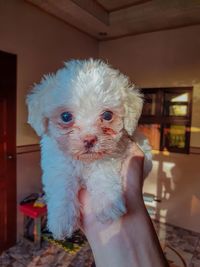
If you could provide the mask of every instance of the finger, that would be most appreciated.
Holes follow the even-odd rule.
[[[131,147],[130,148],[130,152],[129,150],[130,157],[132,154],[133,157],[137,157],[135,156],[143,158],[144,156],[144,152],[143,152],[141,147],[137,144],[136,143],[132,143]]]
[[[78,196],[79,202],[83,205],[85,201],[85,189],[81,188],[78,193]]]
[[[137,168],[139,164],[139,167],[143,166],[144,156],[144,154],[140,147],[135,143],[133,143],[130,147],[128,151],[127,156],[123,163],[121,173],[123,174],[121,175],[126,177],[128,169],[135,168],[135,163]]]
[[[134,209],[137,201],[138,202],[139,199],[141,203],[142,196],[143,176],[143,170],[144,154],[140,147],[136,144],[133,144],[130,148],[129,154],[123,165],[122,171],[123,179],[123,185],[125,194],[125,198],[126,198],[129,211]]]
[[[141,157],[135,156],[131,158],[126,165],[126,169],[123,170],[124,178],[124,186],[127,191],[136,190],[142,191],[143,179],[143,157]]]
[[[92,212],[91,201],[90,195],[86,189],[84,188],[83,188],[79,190],[78,197],[80,205],[80,210],[81,214],[85,214],[86,215]]]

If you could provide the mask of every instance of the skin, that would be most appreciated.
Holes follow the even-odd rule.
[[[124,186],[125,198],[128,212],[118,220],[102,224],[96,218],[91,208],[91,200],[87,190],[83,189],[80,192],[79,197],[82,208],[82,229],[86,235],[92,249],[94,255],[96,267],[145,267],[165,267],[169,266],[164,256],[155,231],[144,204],[142,195],[143,177],[142,173],[144,156],[140,149],[134,144],[129,155],[125,161],[122,169],[122,173],[124,178]]]

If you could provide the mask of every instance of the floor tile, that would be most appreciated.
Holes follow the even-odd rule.
[[[71,254],[67,252],[61,247],[57,245],[44,241],[41,250],[36,250],[32,244],[23,240],[13,247],[6,251],[0,255],[0,266],[5,267],[74,267],[90,267],[93,260],[92,252],[87,241],[85,244],[77,253]],[[178,227],[162,223],[154,222],[154,226],[160,241],[164,248],[165,254],[168,260],[181,267],[183,266],[181,259],[179,255],[184,259],[187,264],[187,267],[200,267],[200,234],[195,233]]]
[[[166,224],[160,223],[156,223],[155,221],[154,225],[160,241],[164,245],[168,246],[167,252],[167,257],[171,260],[178,265],[178,261],[180,261],[180,256],[178,260],[177,253],[180,254],[183,259],[184,259],[188,266],[190,265],[197,247],[199,239],[199,234],[191,231],[174,226]]]

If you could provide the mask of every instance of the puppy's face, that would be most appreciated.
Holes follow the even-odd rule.
[[[64,153],[69,154],[76,159],[89,162],[108,156],[114,156],[122,151],[125,142],[123,140],[124,132],[131,136],[134,131],[142,109],[142,100],[139,94],[129,82],[128,78],[118,71],[113,69],[102,61],[94,60],[89,60],[85,61],[72,61],[66,64],[64,68],[60,70],[54,75],[45,77],[40,84],[36,85],[32,92],[27,99],[29,110],[29,122],[40,136],[46,134],[57,141],[59,147]]]
[[[61,150],[65,153],[70,154],[73,158],[84,161],[89,162],[102,158],[108,155],[113,156],[119,153],[122,148],[120,140],[123,134],[123,117],[124,111],[123,107],[104,107],[102,103],[97,103],[98,101],[95,103],[90,103],[90,105],[83,105],[79,107],[72,106],[70,107],[59,107],[54,111],[49,119],[48,130],[49,135],[56,140]],[[87,94],[84,98],[88,98]]]

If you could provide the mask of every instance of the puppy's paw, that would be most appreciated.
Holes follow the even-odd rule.
[[[77,230],[79,222],[79,216],[75,213],[72,212],[68,210],[68,212],[56,216],[56,214],[53,216],[49,216],[48,219],[48,227],[49,229],[52,233],[54,238],[60,240],[62,240],[67,237],[71,237],[74,231]]]
[[[123,199],[121,198],[118,199],[114,201],[109,201],[109,200],[98,203],[98,205],[96,209],[96,216],[99,221],[103,223],[110,222],[115,220],[122,216],[122,215],[126,213],[126,207]]]

